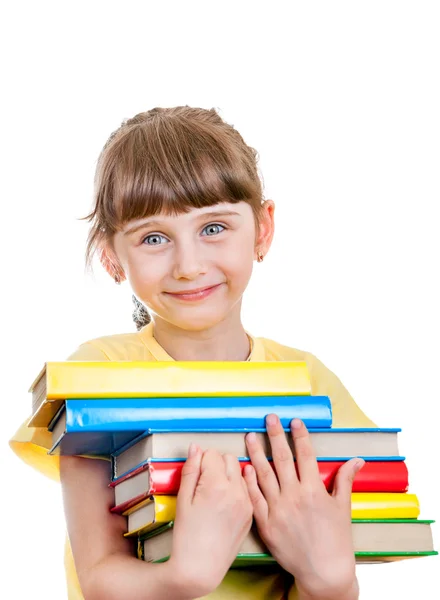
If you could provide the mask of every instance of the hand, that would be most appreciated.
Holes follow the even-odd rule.
[[[252,521],[252,506],[238,460],[235,456],[221,454],[214,450],[201,451],[197,446],[191,445],[187,460],[183,468],[180,489],[177,497],[176,518],[174,526],[173,545],[170,561],[173,565],[172,571],[188,583],[188,587],[197,591],[197,597],[207,595],[219,585],[236,557],[240,546],[250,529]]]
[[[355,561],[351,525],[351,493],[354,476],[364,464],[363,459],[353,459],[345,463],[337,473],[332,494],[328,493],[320,477],[316,459],[307,429],[299,418],[291,421],[291,430],[294,442],[298,473],[283,429],[277,415],[268,415],[266,423],[276,474],[270,465],[256,436],[251,433],[245,437],[252,464],[245,467],[245,478],[254,510],[254,516],[260,535],[277,562],[286,570],[295,576],[296,586],[303,597],[320,599],[343,598],[357,598],[357,584],[355,572]]]

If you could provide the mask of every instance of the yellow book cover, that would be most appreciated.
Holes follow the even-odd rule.
[[[407,519],[418,518],[420,511],[419,502],[416,494],[402,493],[352,493],[352,519]]]
[[[418,498],[415,494],[401,493],[351,493],[351,518],[355,520],[364,519],[416,519],[420,514]],[[131,536],[145,533],[174,520],[176,507],[176,496],[163,496],[155,495],[123,513],[128,516],[128,532],[125,536]]]
[[[123,536],[130,537],[146,533],[164,525],[175,519],[177,496],[166,496],[154,495],[125,512],[124,515],[128,515],[128,531]]]
[[[236,361],[108,361],[100,362],[66,361],[64,362],[47,362],[29,390],[32,394],[32,417],[28,424],[32,427],[47,427],[66,398],[122,398],[169,397],[294,395],[311,395],[311,383],[306,363],[302,361],[278,361],[258,362]]]

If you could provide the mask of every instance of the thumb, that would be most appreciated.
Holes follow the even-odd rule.
[[[180,487],[178,493],[178,497],[187,501],[192,502],[201,472],[201,467],[202,453],[200,448],[195,444],[191,442],[188,452],[188,457],[182,469]]]
[[[351,506],[351,497],[353,482],[360,469],[364,466],[365,462],[362,458],[353,458],[342,465],[339,469],[336,475],[333,488],[332,496]]]

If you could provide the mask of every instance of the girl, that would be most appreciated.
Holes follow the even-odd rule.
[[[99,157],[95,179],[95,199],[86,256],[89,265],[95,252],[117,285],[127,279],[134,293],[137,333],[109,336],[85,342],[69,359],[74,360],[253,360],[306,360],[312,381],[312,393],[331,396],[334,427],[374,427],[334,374],[312,355],[247,333],[241,322],[241,302],[255,261],[261,262],[269,250],[274,232],[274,201],[264,200],[256,163],[256,152],[246,145],[239,133],[219,117],[216,111],[186,107],[156,108],[127,120],[110,136]],[[180,488],[171,560],[162,564],[147,564],[135,558],[132,543],[125,538],[126,518],[109,513],[114,494],[108,487],[110,476],[109,461],[74,457],[52,457],[45,453],[51,444],[50,433],[22,426],[10,443],[17,454],[50,476],[61,478],[69,541],[65,544],[69,599],[139,600],[144,599],[253,599],[356,600],[358,592],[351,535],[351,482],[364,461],[352,458],[339,470],[331,496],[321,482],[307,430],[299,419],[291,423],[298,456],[298,476],[277,416],[269,415],[266,423],[277,475],[271,470],[262,449],[251,433],[246,440],[252,464],[242,478],[237,458],[190,446]],[[280,568],[228,570],[253,520]]]

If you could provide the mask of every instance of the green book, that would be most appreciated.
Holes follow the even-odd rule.
[[[398,560],[439,554],[434,550],[431,526],[434,520],[402,519],[394,519],[366,520],[352,520],[352,528],[356,562],[392,562]],[[173,521],[146,535],[139,537],[137,552],[139,558],[148,562],[165,562],[170,556],[172,546],[173,526]],[[270,554],[259,536],[257,530],[253,527],[242,543],[235,561],[231,567],[242,567],[269,564],[273,565],[276,561]]]

